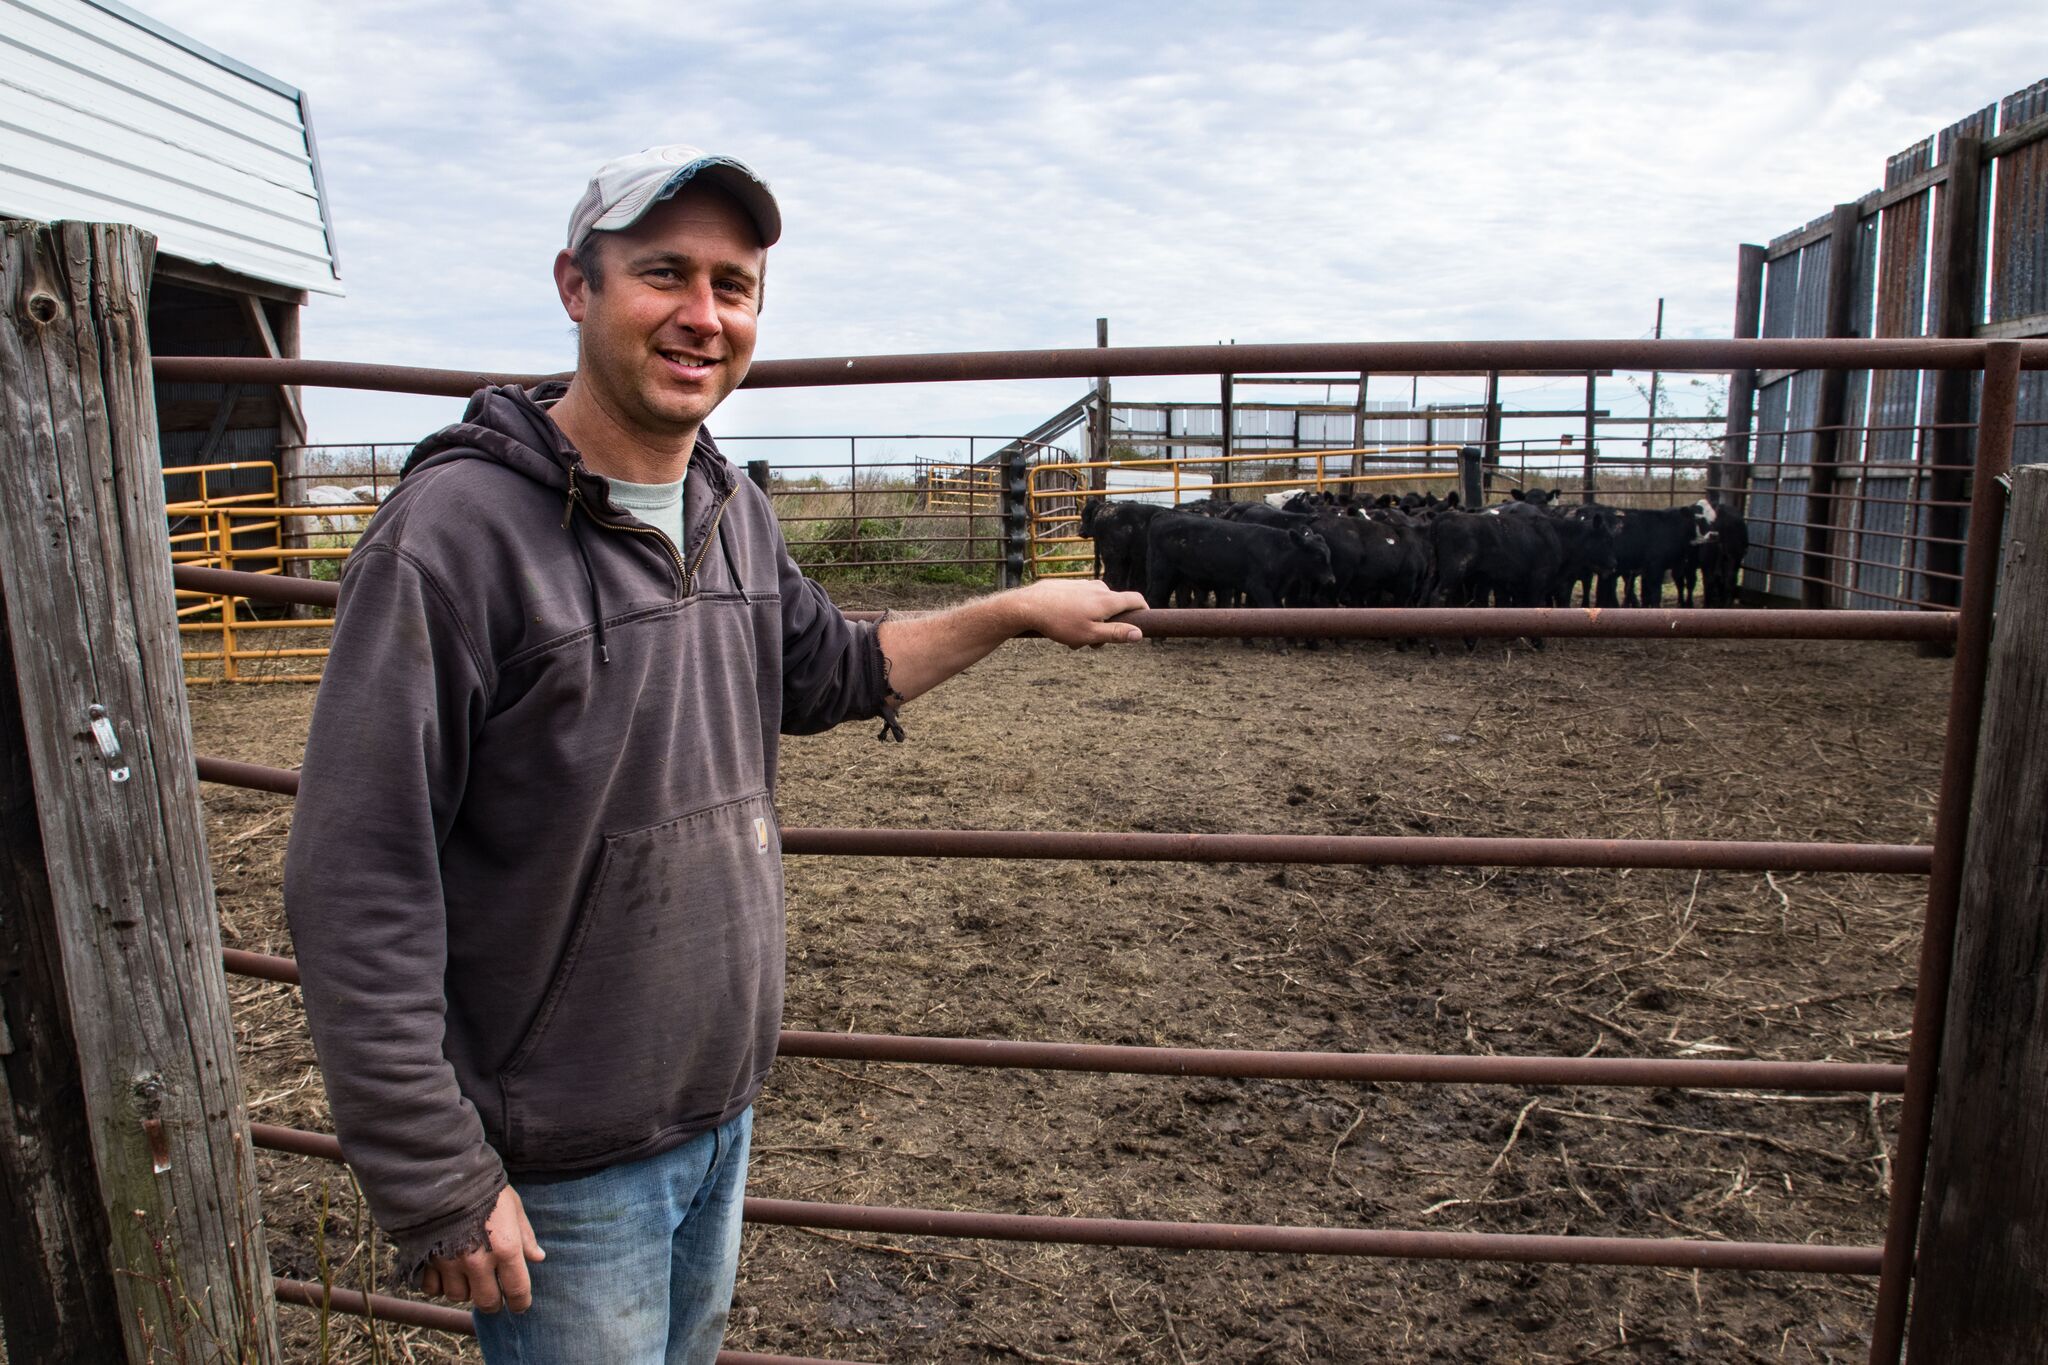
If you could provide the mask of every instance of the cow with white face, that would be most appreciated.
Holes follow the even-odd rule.
[[[1738,603],[1740,571],[1749,546],[1746,523],[1738,512],[1709,498],[1702,498],[1692,507],[1694,530],[1692,544],[1700,567],[1706,608],[1731,607]]]

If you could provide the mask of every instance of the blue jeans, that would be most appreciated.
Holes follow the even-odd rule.
[[[514,1182],[546,1260],[530,1265],[534,1300],[528,1312],[471,1313],[487,1365],[559,1365],[583,1361],[620,1365],[711,1365],[721,1346],[734,1285],[741,1235],[741,1213],[752,1120],[751,1107],[722,1126],[663,1153],[568,1180],[520,1185]]]

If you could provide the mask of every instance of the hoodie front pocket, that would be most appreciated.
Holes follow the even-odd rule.
[[[644,828],[608,835],[566,949],[526,1037],[499,1076],[505,1114],[504,1159],[513,1166],[560,1167],[625,1153],[671,1130],[711,1125],[746,1098],[772,1060],[780,1022],[784,961],[780,836],[769,797],[763,792]]]

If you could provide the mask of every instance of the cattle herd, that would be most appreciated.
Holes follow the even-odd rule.
[[[1694,605],[1696,586],[1706,607],[1734,606],[1739,569],[1748,547],[1748,532],[1738,513],[1711,499],[1666,509],[1619,508],[1596,503],[1562,504],[1554,491],[1515,492],[1510,500],[1482,509],[1460,507],[1457,495],[1387,495],[1367,504],[1343,495],[1297,491],[1250,503],[1205,499],[1173,507],[1092,499],[1083,506],[1080,533],[1094,541],[1097,571],[1114,589],[1142,591],[1152,606],[1571,606],[1575,587],[1582,605],[1659,607],[1666,578],[1673,582],[1680,607]]]

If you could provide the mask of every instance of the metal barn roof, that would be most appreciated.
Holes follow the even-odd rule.
[[[112,0],[0,0],[0,216],[130,222],[157,235],[160,252],[292,288],[335,294],[342,292],[311,122],[302,93]]]

